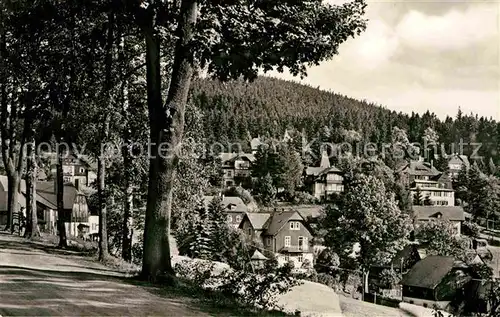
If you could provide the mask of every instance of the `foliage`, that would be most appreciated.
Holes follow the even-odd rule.
[[[267,206],[271,205],[274,203],[276,196],[276,188],[274,187],[272,178],[270,174],[265,175],[265,176],[258,178],[255,191],[257,193],[259,201],[262,205]]]
[[[443,219],[433,219],[429,221],[418,225],[415,231],[415,238],[426,245],[427,251],[429,254],[445,256],[451,256],[460,259],[465,259],[465,255],[466,251],[470,245],[470,239],[456,234],[454,226],[450,221]]]
[[[424,203],[421,190],[420,187],[417,187],[416,191],[413,197],[413,205],[420,206],[424,204]]]
[[[399,284],[402,278],[401,274],[396,272],[392,269],[384,269],[380,274],[380,282],[382,287],[385,288],[391,288]]]
[[[192,100],[206,115],[207,123],[204,128],[208,143],[224,140],[248,144],[247,130],[250,135],[267,135],[280,138],[286,129],[300,131],[314,153],[309,166],[314,166],[319,160],[319,142],[341,143],[345,141],[333,138],[340,134],[335,131],[342,129],[359,131],[363,142],[375,142],[379,148],[384,144],[393,144],[392,133],[393,127],[404,129],[409,142],[421,142],[426,128],[432,127],[439,137],[440,145],[445,145],[446,154],[451,154],[450,144],[458,144],[462,138],[465,145],[469,142],[478,142],[483,144],[478,154],[485,157],[486,163],[490,156],[498,166],[500,156],[497,151],[498,147],[498,135],[500,123],[488,118],[477,118],[474,114],[462,115],[455,118],[449,117],[441,120],[432,112],[407,114],[386,109],[377,105],[313,87],[269,77],[260,77],[250,84],[240,80],[224,82],[205,79],[196,80],[191,91]],[[398,148],[387,151],[385,161],[390,168],[395,167],[395,162],[390,162],[391,152],[397,152]],[[465,146],[462,154],[470,156],[474,150],[472,146]],[[404,138],[394,138],[404,144]],[[325,129],[329,131],[328,136],[321,131]],[[441,171],[447,170],[438,168],[438,160],[434,165]],[[302,141],[301,146],[295,150],[302,151]]]
[[[318,256],[316,260],[315,266],[315,270],[319,273],[325,273],[333,276],[337,273],[340,265],[340,260],[338,255],[329,248],[325,248]]]
[[[269,264],[255,273],[251,273],[243,270],[235,271],[225,271],[222,277],[222,284],[217,288],[224,294],[229,294],[236,297],[241,302],[251,306],[268,309],[277,307],[277,296],[286,293],[293,287],[300,284],[293,276],[291,272],[293,266],[285,265],[280,267],[273,264]]]
[[[434,203],[431,199],[429,194],[425,196],[423,203],[423,205],[427,206],[431,206],[435,204]]]
[[[268,174],[272,179],[273,186],[277,188],[282,188],[287,195],[293,197],[296,188],[300,186],[301,182],[301,177],[303,172],[303,168],[301,156],[296,152],[292,146],[284,142],[276,143],[273,139],[268,144],[259,146],[259,147],[255,156],[255,160],[252,165],[252,176],[258,178],[265,178]]]
[[[467,221],[462,223],[462,233],[472,238],[478,238],[481,231],[481,227],[477,224],[473,222],[469,221]]]
[[[202,288],[211,288],[219,292],[228,297],[235,298],[241,303],[247,306],[267,309],[272,308],[277,308],[276,303],[276,296],[287,292],[294,286],[299,285],[299,283],[293,276],[291,272],[292,267],[287,265],[279,267],[272,263],[268,263],[262,268],[255,272],[251,272],[247,270],[240,270],[226,269],[221,272],[216,272],[214,262],[204,261],[185,260],[176,264],[175,269],[178,276],[191,280],[198,286]]]
[[[360,249],[359,257],[356,258],[356,263],[367,270],[372,265],[388,262],[396,252],[403,248],[409,234],[411,225],[408,217],[400,211],[394,199],[393,195],[387,192],[382,181],[372,176],[367,176],[363,174],[356,174],[352,180],[345,186],[345,191],[338,206],[329,206],[326,211],[326,218],[324,222],[324,226],[328,232],[325,237],[325,243],[340,256],[341,262],[347,259],[352,252],[354,244],[359,243]]]
[[[298,191],[296,191],[294,196],[293,199],[293,203],[298,205],[303,204],[316,204],[318,203],[318,199],[312,195],[306,192]]]

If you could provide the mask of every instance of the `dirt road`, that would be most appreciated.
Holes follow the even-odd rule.
[[[0,316],[107,316],[208,316],[208,314],[196,308],[193,302],[186,298],[161,295],[158,288],[138,285],[124,279],[124,276],[96,263],[86,260],[74,253],[61,251],[40,244],[30,243],[16,237],[0,234]]]

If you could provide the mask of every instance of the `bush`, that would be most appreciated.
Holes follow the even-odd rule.
[[[206,284],[209,283],[211,278],[213,278],[214,264],[213,262],[205,261],[182,260],[174,266],[174,270],[178,277],[184,278],[193,282],[197,287],[205,288],[210,285]]]
[[[317,283],[319,283],[327,286],[335,290],[336,292],[340,290],[340,284],[339,280],[328,274],[324,273],[319,273],[317,276]]]
[[[394,270],[390,269],[385,269],[381,272],[380,277],[380,283],[382,287],[387,289],[399,284],[401,280],[401,275],[395,272]]]
[[[211,289],[218,292],[227,298],[234,299],[242,305],[266,309],[271,308],[276,308],[276,296],[288,292],[294,286],[299,284],[298,280],[291,274],[291,267],[287,265],[280,267],[276,267],[272,261],[267,262],[265,267],[256,270],[255,273],[248,270],[239,270],[227,269],[217,274],[214,271],[214,263],[207,261],[203,261],[183,260],[175,265],[174,269],[178,277],[191,281],[195,286],[204,289]]]
[[[221,284],[217,289],[227,296],[233,296],[240,302],[245,305],[266,309],[277,308],[277,295],[283,294],[287,292],[293,287],[301,283],[291,274],[292,267],[288,264],[281,267],[277,267],[272,264],[254,273],[246,271],[225,271],[221,278]]]
[[[293,198],[294,205],[295,204],[316,204],[319,202],[317,198],[310,194],[306,192],[296,192]]]
[[[473,238],[478,238],[481,230],[480,226],[478,224],[468,221],[463,223],[462,228],[463,234],[469,236]]]

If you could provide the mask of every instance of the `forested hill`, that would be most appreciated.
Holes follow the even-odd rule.
[[[282,136],[286,128],[294,128],[300,131],[305,130],[309,138],[317,136],[325,125],[330,128],[342,128],[360,131],[364,138],[373,142],[386,142],[390,140],[390,132],[394,126],[407,130],[410,141],[420,141],[426,127],[432,127],[438,132],[441,142],[448,144],[459,142],[461,138],[466,142],[479,142],[486,143],[482,150],[486,156],[494,156],[497,164],[497,158],[494,151],[498,149],[498,135],[500,135],[500,125],[493,120],[480,118],[475,115],[458,113],[441,121],[432,113],[428,112],[422,115],[398,113],[374,104],[293,82],[267,77],[259,77],[256,81],[249,83],[241,81],[233,81],[225,83],[206,79],[200,79],[194,82],[191,94],[192,101],[205,113],[205,134],[209,141],[224,142],[229,141],[248,140],[249,135],[254,138],[259,135]]]

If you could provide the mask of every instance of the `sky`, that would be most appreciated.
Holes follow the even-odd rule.
[[[368,19],[367,30],[358,37],[341,44],[338,54],[334,59],[308,69],[308,76],[302,82],[324,90],[328,90],[355,98],[379,104],[393,110],[409,113],[413,111],[421,113],[429,110],[442,119],[448,115],[455,117],[459,107],[466,113],[472,112],[481,116],[492,117],[496,120],[500,120],[500,0],[443,0],[439,1],[423,0],[408,1],[404,0],[367,0],[366,18]],[[287,73],[272,72],[267,75],[291,80],[302,81]],[[346,0],[325,0],[332,3],[338,3]]]

